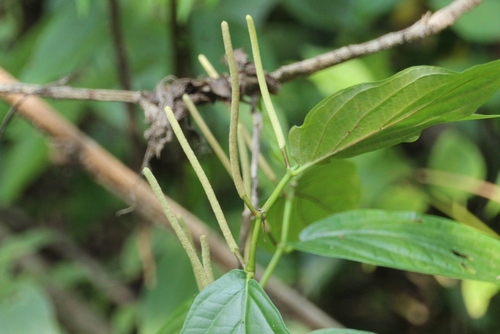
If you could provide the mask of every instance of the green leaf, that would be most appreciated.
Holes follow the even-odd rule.
[[[436,67],[424,66],[409,68],[383,81],[354,86],[336,93],[325,99],[313,108],[306,117],[303,126],[293,127],[289,133],[289,140],[292,156],[300,166],[306,167],[330,157],[345,158],[397,144],[416,140],[422,130],[436,124],[460,120],[469,116],[491,96],[500,86],[500,60],[476,66],[459,73]]]
[[[307,227],[300,235],[301,242],[290,243],[295,249],[315,254],[358,261],[376,265],[429,274],[447,276],[460,279],[470,279],[498,283],[500,276],[500,240],[480,232],[474,229],[447,219],[408,212],[391,212],[379,210],[359,210],[333,215]]]
[[[180,1],[177,1],[177,14],[176,12],[177,19],[179,23],[184,24],[187,22],[195,4],[195,0],[184,0]]]
[[[254,279],[247,280],[245,271],[238,270],[232,270],[203,290],[196,298],[188,314],[181,333],[215,333],[219,334],[230,333],[289,333],[283,322],[281,315],[260,286]]]
[[[32,333],[49,334],[62,333],[57,323],[56,314],[50,299],[46,294],[42,287],[32,282],[15,283],[15,288],[10,295],[4,296],[0,300],[0,333]]]
[[[288,240],[292,241],[296,241],[300,232],[307,226],[314,222],[338,212],[356,209],[359,205],[361,194],[360,181],[354,164],[347,161],[330,159],[325,163],[318,164],[305,171],[296,182],[295,196],[293,201],[289,234]],[[268,213],[267,218],[271,226],[271,233],[275,240],[280,240],[285,200],[283,197],[280,197]],[[266,245],[271,244],[266,241]]]
[[[428,168],[467,176],[479,180],[483,180],[486,174],[486,164],[480,150],[474,142],[466,136],[454,130],[450,129],[441,134],[433,146],[429,157]],[[447,188],[444,181],[443,184],[446,187],[434,186],[431,189],[447,195],[449,197],[462,203],[473,195],[460,189],[456,189],[451,181]],[[453,177],[449,178],[453,181]]]
[[[55,238],[54,234],[48,230],[42,229],[32,229],[32,230],[19,234],[15,234],[9,235],[9,237],[4,239],[0,245],[0,267],[4,268],[11,265],[12,262],[25,255],[34,253],[40,249],[54,242]]]
[[[363,331],[351,329],[338,328],[340,329],[322,329],[311,332],[308,334],[375,334],[372,332]]]

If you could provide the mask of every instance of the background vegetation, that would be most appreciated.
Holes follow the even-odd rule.
[[[150,226],[134,213],[117,217],[116,213],[127,206],[91,180],[87,174],[70,164],[60,164],[50,148],[53,144],[23,119],[14,117],[0,141],[0,333],[31,333],[78,332],[86,324],[88,332],[156,333],[176,308],[192,299],[197,290],[191,268],[178,242],[169,233]],[[250,13],[257,24],[264,64],[267,70],[349,44],[359,43],[408,26],[428,10],[436,10],[450,2],[445,0],[341,0],[258,0],[252,1],[216,0],[195,1],[119,0],[125,57],[130,67],[131,90],[152,90],[164,76],[193,77],[205,75],[196,57],[203,52],[220,72],[228,72],[220,60],[224,51],[219,22],[229,21],[234,46],[250,51],[244,16]],[[346,326],[381,333],[493,333],[500,330],[500,300],[491,286],[373,267],[357,263],[292,253],[281,262],[277,274]],[[447,171],[496,183],[500,166],[500,130],[498,120],[487,120],[439,126],[425,131],[418,141],[354,158],[362,187],[360,207],[425,212],[471,221],[478,218],[500,232],[500,205],[467,192],[424,184],[425,168]],[[5,0],[0,3],[0,65],[24,82],[47,84],[71,74],[70,86],[94,88],[121,88],[111,30],[109,7],[105,1]],[[353,84],[383,79],[412,65],[436,65],[457,70],[500,58],[500,2],[489,0],[459,20],[453,28],[424,40],[351,61],[283,85],[274,101],[285,127],[301,124],[305,114],[322,98]],[[126,106],[119,103],[72,101],[50,101],[61,113],[126,164],[138,170],[147,143],[135,140]],[[152,161],[152,167],[165,192],[210,225],[216,226],[205,196],[176,142],[168,144],[160,159]],[[187,124],[195,148],[235,231],[241,219],[241,204],[234,187],[194,126]],[[228,117],[221,103],[201,108],[205,119],[223,144],[227,141]],[[499,114],[500,95],[496,94],[480,112]],[[139,108],[133,115],[140,134],[146,128]],[[304,326],[287,318],[289,328],[300,334]],[[271,256],[262,250],[258,257],[264,264]],[[0,116],[6,115],[9,105],[1,103]],[[458,179],[450,179],[447,186],[455,185]]]

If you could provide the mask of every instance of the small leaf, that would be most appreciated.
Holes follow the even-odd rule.
[[[279,312],[257,282],[252,279],[247,281],[245,272],[240,270],[232,270],[203,290],[196,298],[188,314],[181,333],[215,333],[219,334],[230,333],[289,333]]]
[[[391,212],[379,210],[359,210],[334,215],[326,218],[306,228],[300,235],[301,242],[290,243],[295,249],[315,254],[358,261],[376,265],[429,274],[447,276],[460,279],[471,279],[499,283],[500,271],[500,240],[480,232],[474,229],[447,219],[408,212]]]
[[[289,134],[291,155],[300,166],[306,167],[329,157],[345,158],[397,144],[416,140],[422,130],[433,125],[460,120],[469,116],[491,96],[500,86],[500,61],[494,61],[489,63],[473,67],[461,73],[457,73],[437,67],[423,66],[409,68],[383,81],[358,85],[338,92],[323,100],[308,113],[302,126],[292,128]]]
[[[486,174],[486,164],[480,150],[474,142],[466,136],[454,130],[450,129],[440,135],[438,139],[432,147],[429,158],[428,168],[467,176],[479,180],[483,180]],[[433,186],[431,189],[447,195],[449,197],[462,203],[473,195],[458,189],[454,189],[454,182],[450,182],[446,188],[446,181],[441,183],[445,187]]]
[[[307,170],[303,173],[297,181],[292,209],[289,236],[288,240],[297,242],[299,233],[307,226],[314,222],[338,212],[350,210],[358,208],[361,196],[360,181],[354,164],[347,161],[331,159],[325,163],[318,164]],[[275,240],[280,240],[285,199],[281,196],[268,213],[267,218],[271,226],[271,233]],[[267,241],[265,245],[271,244]]]

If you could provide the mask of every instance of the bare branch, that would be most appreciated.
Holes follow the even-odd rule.
[[[418,21],[408,28],[395,32],[389,33],[378,38],[364,43],[350,45],[309,59],[283,66],[270,74],[279,82],[283,83],[302,76],[306,76],[321,70],[357,57],[371,54],[397,46],[406,43],[422,39],[428,36],[439,32],[450,26],[464,14],[479,4],[484,0],[455,0],[454,2],[438,11],[433,14],[429,12]]]
[[[119,102],[139,103],[139,102],[145,93],[138,91],[126,91],[102,89],[74,88],[63,86],[56,86],[50,85],[46,86],[42,85],[21,83],[8,83],[4,82],[0,84],[0,96],[5,96],[9,94],[37,95],[57,99],[65,99],[88,100],[98,101]]]

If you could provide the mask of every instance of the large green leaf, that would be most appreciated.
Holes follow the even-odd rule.
[[[260,286],[254,279],[247,280],[245,271],[238,270],[232,270],[203,290],[196,298],[188,314],[181,333],[215,333],[219,334],[234,333],[289,333],[283,322],[281,315]]]
[[[292,207],[291,218],[288,240],[292,241],[296,241],[300,232],[308,225],[332,214],[357,208],[359,204],[361,196],[361,191],[359,178],[354,164],[348,161],[331,159],[324,163],[318,164],[305,171],[296,182],[295,194]],[[281,196],[271,209],[267,215],[267,220],[269,221],[272,235],[275,240],[280,240],[284,209],[285,199]],[[271,245],[269,241],[263,245]]]
[[[500,240],[469,227],[447,219],[408,212],[392,212],[377,210],[360,210],[333,215],[307,227],[300,235],[301,242],[291,243],[295,249],[315,254],[353,260],[383,266],[429,274],[448,276],[460,279],[471,279],[499,283],[500,273]]]
[[[345,158],[404,142],[415,141],[422,130],[433,125],[460,120],[469,116],[493,94],[500,86],[500,60],[473,67],[461,73],[453,72],[442,68],[425,66],[409,68],[383,81],[358,85],[338,92],[323,100],[308,113],[302,126],[292,128],[289,135],[291,154],[298,164],[306,167],[329,157]]]

